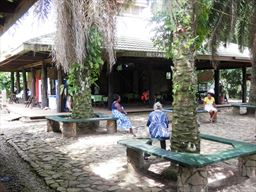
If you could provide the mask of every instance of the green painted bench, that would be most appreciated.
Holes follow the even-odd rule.
[[[47,132],[53,131],[54,132],[62,132],[62,136],[65,137],[76,137],[78,133],[83,131],[90,130],[90,131],[94,129],[99,126],[99,122],[102,121],[107,121],[106,125],[107,131],[109,134],[117,132],[117,128],[116,121],[118,119],[112,116],[101,113],[95,113],[97,117],[89,118],[84,118],[76,119],[70,118],[70,115],[59,115],[47,116],[45,117],[47,121]]]
[[[159,147],[146,144],[147,139],[127,139],[118,141],[118,145],[119,144],[126,146],[127,156],[128,168],[136,171],[144,169],[144,153],[145,153],[165,159],[179,165],[179,170],[178,175],[178,185],[181,186],[180,182],[184,182],[179,179],[188,174],[188,172],[191,173],[191,176],[197,172],[200,172],[199,176],[200,175],[206,175],[206,178],[200,178],[204,184],[203,188],[207,188],[207,166],[218,162],[235,158],[239,158],[239,168],[241,175],[251,177],[256,175],[256,145],[248,143],[232,140],[205,134],[200,134],[201,139],[203,139],[225,144],[230,145],[234,148],[223,151],[220,151],[213,154],[197,154],[181,152],[177,152],[169,151],[159,148]],[[183,185],[190,185],[189,180],[188,183]],[[191,177],[191,182],[193,181]],[[202,174],[201,171],[204,173]]]
[[[230,107],[233,107],[233,113],[236,114],[240,114],[240,108],[242,107],[247,109],[247,112],[245,113],[254,113],[256,109],[256,105],[254,105],[246,103],[235,103],[230,105],[232,106]]]

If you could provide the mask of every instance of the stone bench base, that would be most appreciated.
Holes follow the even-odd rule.
[[[53,131],[54,132],[61,132],[63,137],[75,137],[80,133],[90,133],[95,132],[97,127],[99,127],[99,121],[102,121],[100,120],[96,121],[84,122],[61,122],[50,119],[47,119],[47,132]],[[107,131],[107,133],[112,134],[117,132],[117,129],[116,120],[105,120],[107,121],[106,125]]]
[[[244,104],[244,105],[242,104],[240,105],[232,105],[233,110],[232,108],[233,115],[234,114],[256,114],[256,106],[248,105]],[[246,109],[245,111],[241,113],[241,108],[245,108]]]
[[[180,166],[178,167],[177,180],[177,191],[180,192],[196,192],[198,191],[203,192],[207,192],[208,190],[208,175],[207,166],[198,168]],[[144,154],[142,151],[134,149],[128,148],[126,148],[127,158],[127,166],[129,171],[134,172],[140,172],[144,170],[148,167],[145,166]],[[250,155],[252,156],[239,157],[239,172],[241,176],[246,177],[255,177],[256,175],[256,155]]]

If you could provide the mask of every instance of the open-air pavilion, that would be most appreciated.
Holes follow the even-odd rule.
[[[162,95],[166,103],[171,104],[172,93],[172,71],[171,69],[172,61],[165,59],[163,53],[155,48],[151,40],[120,36],[118,36],[115,48],[116,52],[116,64],[108,75],[106,64],[103,65],[98,82],[99,90],[96,91],[92,86],[92,95],[100,95],[105,98],[109,97],[108,104],[111,103],[111,97],[113,93],[118,93],[123,97],[124,101],[129,102],[139,101],[140,94],[145,90],[149,90],[152,103],[155,95]],[[20,92],[20,87],[19,77],[21,72],[23,79],[23,93],[29,87],[31,91],[31,95],[37,98],[37,102],[40,102],[42,108],[47,107],[54,101],[53,99],[57,98],[57,112],[63,111],[63,98],[60,94],[59,82],[63,82],[65,75],[61,69],[57,69],[52,59],[52,50],[54,34],[48,34],[25,42],[17,48],[3,54],[0,58],[0,71],[11,72],[11,93],[14,93],[16,86],[16,92]],[[220,47],[217,54],[214,58],[214,63],[217,63],[217,67],[213,68],[212,56],[209,54],[197,54],[195,66],[197,70],[211,69],[214,71],[215,93],[217,103],[220,103],[219,98],[219,89],[220,70],[239,68],[243,71],[242,92],[242,102],[246,102],[246,68],[251,66],[249,51],[240,52],[236,44],[230,44],[225,47]],[[28,96],[25,94],[23,99],[27,100]]]

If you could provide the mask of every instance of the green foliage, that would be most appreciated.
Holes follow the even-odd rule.
[[[101,50],[102,46],[102,38],[100,34],[96,28],[92,28],[89,34],[88,50],[86,59],[83,64],[72,64],[68,74],[68,84],[69,88],[68,88],[70,96],[78,95],[83,91],[82,84],[82,82],[86,82],[90,86],[96,82],[98,78],[100,71],[100,69],[103,63]],[[87,75],[85,74],[89,74],[89,76]]]
[[[153,40],[155,46],[164,52],[166,57],[169,58],[173,58],[172,46],[173,44],[173,32],[175,28],[175,26],[173,20],[172,21],[171,16],[166,13],[162,12],[158,12],[153,16],[152,21],[156,26],[153,31],[154,31],[155,34]]]
[[[88,52],[87,59],[85,62],[88,63],[90,72],[91,73],[90,82],[91,80],[90,84],[95,84],[99,76],[100,70],[101,67],[104,62],[102,59],[102,44],[103,40],[101,35],[96,28],[92,28],[89,34]]]
[[[10,90],[11,81],[10,78],[10,73],[2,72],[0,72],[0,90],[5,90],[3,89]]]
[[[221,73],[221,80],[223,84],[224,88],[225,89],[226,89],[230,98],[240,98],[242,93],[241,87],[242,81],[242,73],[241,69],[230,69],[228,70],[222,70]]]
[[[186,11],[189,1],[185,1],[183,0],[178,3],[175,1],[171,4],[171,8],[168,9],[168,3],[166,3],[166,8],[162,8],[165,6],[160,7],[156,7],[154,11],[154,15],[151,21],[155,27],[153,31],[154,35],[153,41],[155,46],[164,52],[167,58],[173,58],[180,54],[180,45],[185,42],[180,42],[179,40],[175,41],[173,37],[182,33],[185,35],[187,31],[191,31],[192,36],[191,36],[189,41],[187,41],[183,48],[191,48],[195,50],[203,49],[202,44],[209,33],[209,28],[208,24],[209,16],[212,5],[212,1],[206,0],[198,0],[194,5],[194,18],[191,18],[187,11]],[[193,19],[193,30],[191,27],[191,19]]]

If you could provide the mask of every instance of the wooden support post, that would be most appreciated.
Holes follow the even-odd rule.
[[[23,84],[23,89],[24,101],[27,101],[28,99],[28,95],[27,90],[28,90],[27,86],[27,82],[26,73],[25,69],[22,70]]]
[[[111,110],[112,101],[113,93],[113,88],[114,80],[113,73],[112,71],[108,73],[108,109]]]
[[[149,102],[150,106],[153,106],[154,105],[154,101],[155,91],[153,85],[154,87],[154,72],[152,71],[150,71],[148,75],[149,77]]]
[[[16,73],[16,87],[17,93],[20,93],[21,89],[20,86],[20,74],[18,70]]]
[[[245,103],[246,103],[246,95],[247,91],[246,80],[246,67],[243,67],[242,70],[242,102]]]
[[[207,192],[208,190],[208,181],[207,177],[208,175],[206,167],[198,168],[191,168],[179,166],[177,178],[178,178],[177,183],[177,191],[180,192]]]
[[[13,95],[14,93],[14,72],[11,72],[11,90],[10,90]]]
[[[48,107],[48,101],[47,86],[47,68],[45,63],[42,63],[41,74],[41,85],[42,83],[41,90],[42,104],[42,108]]]
[[[63,82],[63,76],[62,71],[59,67],[57,70],[58,80],[57,95],[57,112],[63,112],[64,110],[64,101],[63,94],[61,94],[61,86]]]
[[[36,88],[36,79],[35,75],[36,77],[35,70],[34,68],[31,68],[32,80],[31,95],[32,99],[33,97],[31,105],[33,107],[35,104]]]
[[[220,73],[219,69],[215,69],[214,72],[214,77],[215,89],[214,87],[215,95],[215,102],[216,104],[220,104],[220,100],[219,89],[219,85]]]

